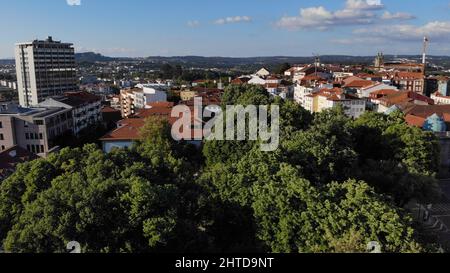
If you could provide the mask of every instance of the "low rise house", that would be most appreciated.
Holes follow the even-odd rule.
[[[440,105],[450,105],[450,96],[446,96],[441,94],[440,92],[437,92],[431,95],[431,99],[433,99],[435,103],[435,104]]]
[[[410,91],[400,91],[398,92],[378,99],[377,111],[381,113],[386,113],[390,108],[395,107],[400,108],[398,109],[403,109],[407,107],[411,107],[417,105],[421,105],[425,106],[430,105],[434,105],[434,101],[430,98],[420,94]]]
[[[254,74],[257,76],[262,77],[266,77],[270,75],[271,74],[269,70],[265,68],[262,68]]]
[[[117,148],[121,149],[124,148],[131,148],[135,142],[140,139],[140,130],[145,124],[147,118],[152,117],[158,117],[166,119],[170,124],[174,124],[177,118],[172,118],[171,114],[174,103],[168,102],[150,103],[148,108],[140,110],[137,114],[132,117],[122,120],[117,123],[117,129],[110,132],[101,138],[103,152],[108,153]],[[188,142],[198,147],[202,144],[202,140],[188,140]],[[198,130],[192,130],[192,137],[199,133]],[[192,113],[194,111],[190,108]]]
[[[379,82],[375,82],[371,85],[362,87],[357,89],[357,93],[358,97],[363,98],[369,98],[373,92],[379,91],[382,90],[392,90],[396,92],[399,91],[397,87],[391,85],[387,85]]]
[[[344,90],[340,88],[334,88],[330,89],[323,89],[306,97],[305,106],[303,107],[313,113],[321,112],[327,109],[333,108],[339,105],[343,106],[347,115],[353,118],[358,118],[365,112],[366,108],[366,104],[365,100],[362,100],[357,97],[350,94],[346,94]]]

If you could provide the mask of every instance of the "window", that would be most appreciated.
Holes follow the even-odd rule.
[[[5,151],[5,146],[3,144],[1,147],[2,152],[4,149]]]
[[[0,134],[0,140],[4,140],[4,138],[3,134]]]
[[[3,128],[2,123],[0,120],[0,128]]]
[[[32,133],[30,133],[30,139],[34,139],[34,134]]]
[[[31,151],[30,145],[27,145],[27,149],[30,153]]]
[[[41,132],[39,135],[39,139],[42,140],[43,138],[43,134]]]
[[[45,152],[44,151],[44,145],[39,146],[41,147],[41,153]]]
[[[30,133],[25,133],[25,137],[28,141],[30,139],[29,134]]]
[[[35,132],[35,138],[36,140],[39,139],[38,136],[37,132],[36,134]]]
[[[31,145],[32,151],[34,153],[36,153],[36,150],[35,145]]]

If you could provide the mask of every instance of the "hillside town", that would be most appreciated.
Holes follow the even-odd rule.
[[[229,94],[243,92],[243,96],[267,96],[268,101],[276,102],[291,108],[283,111],[306,111],[312,118],[341,109],[350,122],[362,120],[371,113],[389,118],[393,115],[399,115],[407,125],[432,134],[439,146],[438,171],[432,175],[443,182],[450,178],[450,74],[438,69],[430,63],[425,49],[422,62],[402,59],[386,59],[382,52],[377,53],[371,64],[340,64],[322,63],[320,56],[315,56],[313,63],[279,63],[274,70],[264,66],[256,71],[246,71],[212,68],[200,68],[184,67],[180,64],[164,64],[161,68],[141,69],[146,65],[137,63],[106,62],[89,65],[76,62],[74,44],[48,39],[17,43],[15,47],[15,65],[5,65],[1,66],[0,98],[0,181],[6,181],[22,170],[22,164],[40,159],[51,160],[68,152],[67,148],[82,149],[86,144],[95,143],[105,155],[135,150],[137,145],[143,141],[143,134],[155,119],[162,119],[172,126],[178,119],[171,114],[176,106],[183,106],[195,113],[195,99],[202,98],[202,107],[214,113],[221,112],[221,108],[230,102]],[[450,210],[440,197],[427,203],[409,201],[401,205],[422,218],[424,227],[444,245],[450,242],[448,217]],[[206,157],[209,149],[204,139],[185,139],[191,145],[190,156],[203,152]],[[424,50],[428,45],[428,39],[424,38]],[[304,122],[295,119],[293,124]],[[209,121],[205,117],[201,124]],[[296,135],[292,134],[284,137],[290,138]]]

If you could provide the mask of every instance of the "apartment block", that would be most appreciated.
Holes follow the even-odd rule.
[[[60,95],[70,91],[77,91],[77,81],[75,65],[74,49],[72,44],[55,41],[50,36],[48,39],[16,44],[15,51],[16,68],[19,102],[21,106],[26,107],[35,106],[46,98],[51,96]]]
[[[73,122],[72,129],[74,135],[79,136],[82,131],[85,130],[91,126],[94,126],[102,122],[102,112],[101,114],[102,107],[101,102],[101,98],[95,95],[91,94],[87,92],[67,92],[64,96],[60,96],[47,99],[39,104],[40,107],[56,107],[68,109],[72,111]]]
[[[59,148],[56,141],[59,137],[72,130],[73,120],[71,109],[59,108],[24,108],[14,104],[5,104],[0,106],[0,149],[4,150],[14,146],[18,146],[42,157],[46,156]]]

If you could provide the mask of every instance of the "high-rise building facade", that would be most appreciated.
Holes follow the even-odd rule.
[[[75,65],[75,57],[73,44],[54,41],[51,36],[46,40],[36,40],[32,42],[22,43],[16,44],[15,50],[16,70],[18,84],[19,102],[21,106],[26,107],[34,106],[48,97],[58,95],[77,90],[77,79]]]

